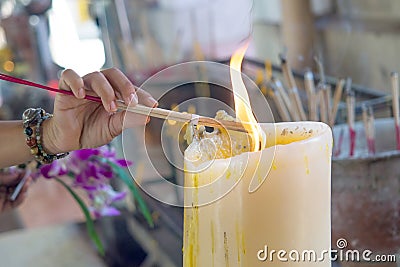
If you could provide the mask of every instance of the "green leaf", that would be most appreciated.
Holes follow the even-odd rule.
[[[152,218],[151,213],[141,195],[137,187],[132,178],[128,175],[124,169],[114,163],[115,162],[108,161],[108,162],[115,172],[128,187],[132,194],[135,200],[137,201],[139,209],[145,218],[150,227],[154,227],[154,223]]]
[[[95,245],[99,253],[104,257],[105,253],[103,245],[95,229],[93,220],[87,207],[83,200],[71,189],[69,185],[68,185],[62,180],[58,178],[54,179],[63,185],[76,201],[79,205],[86,219],[86,225],[89,236]]]

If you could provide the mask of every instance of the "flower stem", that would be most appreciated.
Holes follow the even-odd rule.
[[[86,205],[82,199],[71,189],[71,187],[62,180],[58,178],[54,179],[62,185],[63,185],[76,201],[79,205],[86,219],[86,223],[87,231],[91,240],[92,240],[97,249],[101,256],[104,256],[105,254],[104,248],[99,236],[96,231],[94,226],[94,222]]]
[[[131,177],[127,175],[127,174],[124,169],[123,169],[114,163],[109,161],[108,162],[113,169],[114,171],[128,187],[134,198],[137,202],[139,207],[139,209],[145,218],[149,226],[153,228],[154,227],[154,223],[152,218],[151,213],[141,195],[136,185]]]

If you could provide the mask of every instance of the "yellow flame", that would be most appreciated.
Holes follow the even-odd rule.
[[[234,95],[235,109],[236,117],[242,122],[244,127],[250,136],[252,140],[252,151],[257,151],[265,147],[266,139],[264,131],[262,130],[254,116],[251,107],[249,97],[247,93],[247,90],[243,81],[241,73],[241,67],[244,56],[248,46],[248,42],[246,44],[238,49],[233,55],[230,62],[230,73]]]

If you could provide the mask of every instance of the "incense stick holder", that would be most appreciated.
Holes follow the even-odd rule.
[[[350,137],[347,125],[338,125],[332,130],[336,141],[343,132],[343,142],[340,155],[334,155],[332,163],[332,244],[334,248],[336,240],[343,238],[347,240],[347,249],[353,249],[361,251],[368,249],[375,255],[382,254],[396,254],[400,248],[400,218],[399,213],[400,193],[400,153],[396,148],[395,126],[392,118],[387,119],[375,119],[376,138],[375,144],[376,154],[368,153],[368,146],[371,141],[366,138],[362,122],[355,123],[354,130],[357,135],[357,141],[354,148],[354,156],[349,158]],[[358,265],[347,265],[350,266],[365,266],[365,262]]]

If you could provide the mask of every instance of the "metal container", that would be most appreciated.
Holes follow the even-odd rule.
[[[396,149],[394,122],[392,118],[380,119],[375,120],[376,142],[376,154],[368,155],[364,129],[362,123],[356,123],[356,152],[354,157],[349,158],[349,142],[347,125],[337,125],[333,131],[336,141],[340,133],[344,132],[341,154],[333,158],[332,167],[332,240],[334,249],[338,239],[343,238],[347,240],[346,249],[370,250],[375,254],[386,253],[397,253],[400,247],[400,153]]]

